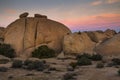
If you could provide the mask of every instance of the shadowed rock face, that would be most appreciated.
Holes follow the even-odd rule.
[[[4,34],[5,28],[4,27],[0,27],[0,38],[2,38]]]
[[[120,55],[120,34],[118,34],[116,35],[112,38],[98,45],[95,49],[96,53],[103,54],[101,55],[113,56],[111,55],[115,56],[118,55],[116,56]]]
[[[43,45],[47,45],[49,47],[53,49],[57,52],[60,52],[62,50],[62,46],[63,36],[66,35],[68,34],[66,33],[71,33],[71,31],[64,25],[58,22],[45,18],[27,17],[29,18],[21,18],[10,24],[7,28],[6,32],[4,36],[5,37],[5,41],[4,42],[12,45],[13,47],[16,51],[18,56],[29,57],[32,51],[39,46]]]
[[[4,39],[4,35],[5,29],[4,27],[0,27],[0,43],[3,43]]]

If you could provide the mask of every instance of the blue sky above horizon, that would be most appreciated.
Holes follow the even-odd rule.
[[[30,14],[30,16],[32,16],[36,13],[44,14],[48,16],[49,19],[55,20],[61,22],[70,28],[73,32],[76,31],[96,30],[104,30],[108,28],[113,29],[117,31],[120,31],[120,0],[0,0],[0,26],[4,26],[5,27],[18,18],[19,14],[23,13],[24,12],[29,12]]]

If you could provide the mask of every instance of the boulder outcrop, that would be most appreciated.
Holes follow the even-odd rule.
[[[27,17],[26,19],[26,16],[27,15],[21,17],[25,17],[25,18],[22,18],[18,19],[9,25],[8,26],[5,33],[4,38],[5,38],[4,42],[12,45],[12,46],[15,50],[17,52],[17,56],[29,57],[30,56],[32,51],[36,48],[42,45],[46,45],[51,48],[55,50],[57,52],[61,52],[62,50],[62,44],[64,35],[66,35],[71,32],[66,26],[58,22],[45,18]],[[36,16],[38,17],[38,15]]]
[[[5,28],[4,27],[0,27],[0,43],[3,43],[4,41],[4,36]]]
[[[120,57],[120,34],[115,35],[114,37],[107,40],[98,45],[95,49],[96,53],[97,53],[108,56],[118,56],[119,55]]]
[[[25,18],[30,14],[27,12],[20,14],[19,18]]]
[[[65,55],[66,54],[71,54],[75,55],[78,54],[87,53],[92,54],[93,53],[93,49],[94,49],[96,43],[91,40],[87,34],[87,33],[84,32],[80,34],[77,33],[69,34],[64,37],[63,47]]]
[[[36,18],[43,18],[47,19],[47,16],[46,15],[36,14],[33,16]]]

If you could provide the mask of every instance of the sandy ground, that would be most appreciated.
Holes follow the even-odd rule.
[[[1,66],[9,67],[9,70],[6,72],[0,72],[0,80],[62,80],[63,75],[68,72],[67,69],[68,65],[70,62],[74,62],[76,60],[68,59],[64,60],[60,60],[53,58],[51,59],[46,59],[47,63],[51,65],[51,66],[56,68],[58,70],[56,71],[50,71],[50,73],[45,73],[45,71],[41,71],[43,72],[33,70],[31,71],[23,69],[16,69],[10,68],[11,64],[12,63],[3,64],[5,65],[1,64],[0,65]],[[94,65],[86,66],[79,66],[73,71],[69,71],[69,73],[74,73],[77,75],[73,77],[77,78],[75,79],[78,80],[120,80],[120,76],[117,75],[118,68],[112,67],[105,67],[101,69],[99,69],[95,67],[96,63],[92,64]]]

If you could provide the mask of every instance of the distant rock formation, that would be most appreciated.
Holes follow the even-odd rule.
[[[18,17],[21,18],[25,18],[30,14],[27,12],[23,13]]]
[[[92,54],[93,53],[93,49],[94,49],[96,43],[91,40],[87,34],[87,33],[83,32],[83,33],[78,34],[80,33],[75,33],[67,35],[64,37],[63,48],[65,54],[67,55],[71,54],[75,55],[78,54],[87,53]]]
[[[107,29],[109,30],[104,31],[106,32],[100,31],[92,31],[78,32],[71,34],[69,34],[64,37],[63,46],[63,47],[65,54],[74,54],[72,55],[76,54],[80,54],[85,53],[91,54],[95,53],[94,48],[104,42],[111,38],[115,35],[116,35],[116,32],[113,30]]]
[[[64,35],[66,35],[71,32],[66,26],[58,22],[48,19],[44,16],[47,19],[36,18],[36,17],[40,17],[42,15],[35,14],[35,17],[29,17],[26,16],[29,14],[27,13],[25,13],[20,15],[20,19],[18,19],[14,22],[10,24],[7,28],[4,36],[5,38],[4,42],[12,45],[12,46],[15,50],[16,51],[18,56],[27,57],[29,57],[30,56],[32,51],[36,48],[42,45],[46,45],[51,48],[55,50],[57,52],[61,52],[62,50],[62,46],[63,46],[62,44]],[[26,19],[23,17],[27,17]]]
[[[108,56],[118,56],[119,55],[120,57],[120,33],[116,35],[112,38],[110,39],[109,39],[102,43],[98,45],[95,49],[96,53],[97,53]]]
[[[112,30],[108,29],[103,33],[108,37],[106,38],[111,38],[112,37],[116,34],[117,34],[115,30]]]

